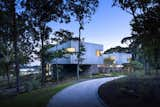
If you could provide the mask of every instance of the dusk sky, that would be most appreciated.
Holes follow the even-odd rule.
[[[100,2],[99,7],[97,8],[96,12],[92,17],[92,21],[91,19],[90,23],[86,23],[84,26],[84,30],[82,32],[82,37],[86,38],[85,39],[85,42],[88,42],[102,44],[104,47],[104,51],[112,47],[118,46],[126,46],[125,44],[123,45],[121,43],[121,41],[124,37],[129,36],[130,36],[131,29],[129,24],[132,18],[131,15],[121,9],[117,7],[112,7],[112,1],[114,0],[99,0]],[[74,33],[74,36],[78,36],[78,32],[79,26],[77,22],[75,21],[70,22],[72,23],[66,24],[61,24],[53,22],[49,23],[48,25],[53,28],[53,32],[54,31],[61,29],[65,29],[70,31]],[[34,64],[36,65],[38,64],[39,66],[40,62],[39,61],[35,61],[32,65]]]
[[[91,19],[90,23],[86,23],[82,32],[82,37],[84,37],[86,42],[89,42],[103,44],[104,46],[104,50],[105,50],[118,45],[125,46],[125,45],[121,45],[121,40],[123,38],[127,36],[129,36],[130,32],[131,32],[129,23],[132,18],[129,14],[117,7],[112,7],[112,1],[114,0],[100,0],[100,3],[98,8],[97,9],[96,13],[92,16],[92,21]],[[54,29],[52,30],[59,30],[60,28],[70,30],[68,31],[74,32],[74,36],[78,36],[78,27],[79,27],[77,22],[72,22],[68,24],[66,24],[50,23],[49,26],[50,26]]]

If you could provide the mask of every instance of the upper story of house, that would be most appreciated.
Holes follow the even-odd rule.
[[[50,61],[52,62],[49,63],[54,64],[76,64],[78,63],[77,54],[74,54],[74,53],[78,52],[79,49],[78,44],[78,40],[72,40],[68,41],[64,43],[57,45],[49,49],[48,52],[53,52],[64,49],[69,52],[73,54],[67,54],[63,56],[65,57],[60,58],[56,58]],[[103,58],[102,53],[103,49],[103,45],[92,43],[85,42],[81,42],[81,43],[84,47],[85,48],[84,55],[82,57],[83,60],[79,62],[82,64],[103,64]]]

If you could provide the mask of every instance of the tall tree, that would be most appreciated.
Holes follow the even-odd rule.
[[[160,17],[159,13],[160,9],[160,1],[158,0],[148,0],[142,1],[132,0],[114,0],[114,5],[119,6],[124,10],[132,14],[133,18],[133,19],[131,22],[132,31],[131,35],[133,35],[128,39],[132,40],[130,47],[136,52],[141,53],[139,52],[143,53],[144,64],[144,68],[147,73],[149,69],[149,65],[153,67],[155,67],[152,65],[156,65],[155,69],[156,68],[159,68],[159,59],[160,45],[158,41],[160,41],[159,37],[160,31],[159,33],[160,23]]]
[[[82,44],[81,43],[81,32],[84,28],[84,25],[87,21],[88,23],[90,19],[91,21],[91,16],[95,13],[97,6],[98,8],[99,1],[97,0],[87,0],[89,1],[85,0],[69,0],[68,7],[70,11],[71,15],[75,16],[75,20],[77,21],[79,25],[79,29],[78,36],[79,37],[78,42],[79,40],[78,44],[78,48],[77,61],[78,59],[77,64],[77,79],[79,79],[79,73],[80,67],[79,69],[80,63],[81,50],[80,48]]]
[[[13,39],[12,37],[13,41],[14,55],[15,66],[16,78],[16,83],[17,91],[19,94],[19,62],[18,53],[16,53],[20,50],[18,50],[18,46],[17,42],[18,40],[17,25],[17,20],[16,19],[17,15],[16,11],[16,7],[17,3],[16,5],[16,0],[12,0],[8,2],[10,2],[10,8],[11,14],[12,20],[11,18],[12,22],[12,27],[11,31],[13,35]]]
[[[26,7],[27,13],[30,14],[31,18],[30,19],[32,23],[33,27],[37,33],[38,34],[34,37],[39,41],[40,39],[41,43],[41,51],[42,49],[43,50],[45,43],[46,39],[48,39],[51,31],[51,28],[47,26],[47,23],[51,21],[60,22],[66,22],[66,23],[70,21],[70,19],[67,14],[68,13],[64,12],[65,6],[65,0],[37,0],[25,0],[27,1],[23,3]],[[42,75],[42,85],[44,84],[45,78],[45,72],[44,65],[45,67],[44,56],[44,52],[42,50],[41,55],[41,59]]]
[[[7,74],[8,85],[9,87],[10,79],[9,72],[9,68],[11,64],[11,59],[13,62],[12,58],[13,60],[13,49],[12,49],[13,47],[11,39],[11,26],[10,28],[11,24],[10,17],[8,17],[9,14],[7,6],[9,4],[3,1],[0,1],[0,45],[1,43],[0,48],[0,52],[1,56],[0,60],[1,72],[3,72],[3,74]]]
[[[3,13],[1,18],[3,19],[0,24],[1,24],[0,29],[2,31],[2,35],[0,36],[4,39],[3,42],[5,46],[6,44],[6,49],[4,49],[8,54],[8,56],[14,56],[14,62],[16,77],[16,84],[17,92],[19,92],[19,69],[20,63],[22,64],[28,62],[29,58],[30,60],[29,56],[31,53],[33,48],[31,43],[32,39],[30,37],[30,32],[27,31],[29,27],[28,26],[27,19],[28,19],[26,14],[22,13],[24,12],[19,10],[23,9],[22,8],[20,4],[21,2],[21,0],[1,0],[0,3],[0,9],[1,13]],[[13,51],[10,52],[10,49],[11,51],[13,47]],[[3,55],[4,57],[7,55]]]
[[[19,64],[17,52],[18,52],[17,41],[18,37],[17,28],[16,24],[17,26],[17,19],[18,13],[16,11],[16,0],[4,1],[6,0],[1,0],[0,3],[1,7],[1,11],[5,11],[7,13],[3,14],[3,16],[8,17],[10,18],[5,19],[4,18],[5,22],[3,25],[2,23],[1,30],[3,29],[3,31],[9,30],[9,33],[7,34],[11,34],[9,36],[13,42],[14,56],[15,68],[16,76],[16,80],[17,92],[19,92]],[[3,27],[6,26],[6,28]],[[8,19],[10,20],[7,20]],[[4,37],[4,34],[3,35]]]
[[[0,66],[1,70],[0,71],[7,75],[8,87],[10,87],[10,69],[13,64],[13,51],[12,46],[11,44],[10,46],[11,42],[6,40],[6,39],[3,38],[3,41],[0,40],[0,45],[1,43],[0,48],[0,53],[2,56],[0,59]],[[1,36],[4,37],[6,38],[6,36]]]
[[[54,35],[55,37],[51,40],[55,40],[57,42],[62,43],[67,41],[70,40],[74,39],[73,34],[73,32],[68,31],[64,29],[60,29],[60,30],[55,32]]]
[[[67,42],[67,41],[77,39],[76,37],[73,37],[73,32],[68,31],[63,29],[58,30],[60,31],[55,31],[54,34],[55,37],[51,39],[56,43],[55,47],[57,48],[58,45],[62,43]],[[64,57],[65,59],[65,55],[68,54],[74,54],[72,53],[67,52],[67,50],[66,49],[63,49],[59,50],[54,51],[56,52],[51,53],[52,57],[52,62],[54,58],[55,59],[56,69],[56,77],[58,82],[59,80],[59,71],[60,71],[62,67],[59,65],[58,64],[57,59],[60,58]]]

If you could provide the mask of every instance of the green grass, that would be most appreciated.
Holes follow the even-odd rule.
[[[114,76],[112,77],[117,76],[124,75],[129,76],[133,76],[138,77],[145,76],[145,72],[142,70],[136,70],[135,72],[131,72],[123,71],[125,72],[121,71],[123,72],[118,72],[114,71],[107,74],[110,74],[110,76]]]
[[[96,73],[98,74],[92,75],[92,78],[101,78],[111,76],[104,73]]]
[[[110,76],[116,76],[125,75],[129,75],[129,72],[110,72],[110,74],[109,72]]]
[[[44,88],[32,91],[32,92],[27,93],[19,95],[10,99],[5,100],[1,101],[0,102],[0,107],[46,107],[51,97],[56,94],[56,93],[60,91],[66,87],[72,85],[73,83],[74,82],[70,82],[68,83],[64,83],[55,87],[55,88],[52,87]]]
[[[134,73],[126,72],[110,72],[108,73],[98,73],[87,76],[83,76],[80,78],[89,79],[94,79],[98,78],[111,77],[116,77],[122,75],[130,75]]]

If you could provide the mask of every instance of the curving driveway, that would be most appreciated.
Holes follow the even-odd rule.
[[[122,76],[118,77],[112,77],[96,79],[86,81],[78,83],[67,88],[66,88],[58,93],[54,96],[53,96],[49,102],[48,107],[105,107],[105,106],[101,100],[100,99],[98,95],[98,90],[99,86],[108,81],[109,81],[119,78],[124,77]]]

